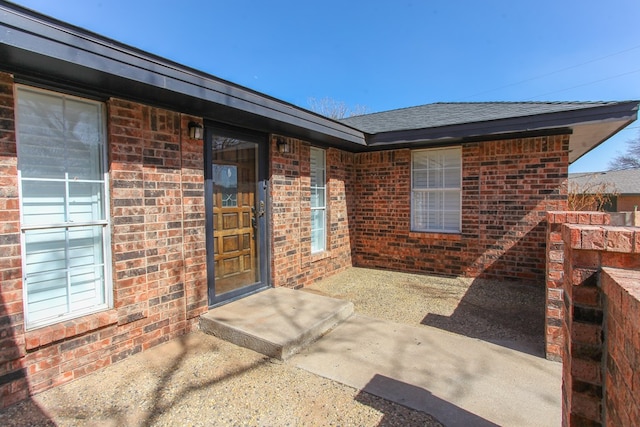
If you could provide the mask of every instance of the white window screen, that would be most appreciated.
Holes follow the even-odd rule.
[[[33,328],[108,308],[110,303],[110,280],[108,274],[108,221],[106,197],[105,154],[103,112],[101,103],[19,86],[17,93],[17,118],[18,164],[21,188],[21,222],[23,249],[23,270],[25,282],[25,308],[27,327]]]
[[[461,222],[461,149],[457,148],[412,151],[412,231],[460,232]]]
[[[325,154],[324,150],[312,147],[310,159],[310,177],[311,231],[311,249],[312,253],[320,252],[326,250],[326,177]]]

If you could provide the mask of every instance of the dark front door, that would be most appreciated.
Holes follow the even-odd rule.
[[[206,167],[207,245],[209,302],[210,306],[234,299],[267,287],[266,236],[266,182],[265,178],[266,138],[256,135],[207,126],[205,150],[207,150]]]

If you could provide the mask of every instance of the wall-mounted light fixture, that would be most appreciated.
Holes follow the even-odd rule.
[[[277,148],[279,153],[289,153],[290,149],[289,144],[285,138],[278,137],[276,141]]]
[[[202,139],[203,137],[203,127],[201,124],[194,122],[189,122],[188,126],[189,132],[189,137],[192,139]]]

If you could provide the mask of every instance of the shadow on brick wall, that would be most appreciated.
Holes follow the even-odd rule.
[[[19,413],[29,425],[50,426],[55,425],[34,401],[30,399],[25,400],[29,394],[29,384],[27,378],[27,369],[22,366],[24,343],[19,345],[14,331],[22,332],[24,327],[22,314],[9,315],[1,291],[0,293],[0,425],[21,425],[13,422]]]

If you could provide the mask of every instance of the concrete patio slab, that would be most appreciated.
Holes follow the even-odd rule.
[[[303,369],[378,396],[430,414],[447,426],[557,426],[561,424],[561,364],[501,346],[426,326],[412,326],[363,316],[355,315],[304,351],[291,358],[289,362]]]
[[[325,334],[330,330],[353,314],[354,304],[348,301],[282,288],[273,288],[211,310],[200,318],[200,326],[203,331],[235,344],[281,360],[286,359]]]

